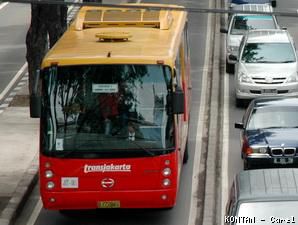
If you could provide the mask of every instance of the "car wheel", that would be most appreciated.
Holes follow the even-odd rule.
[[[229,64],[231,63],[226,62],[226,73],[233,74],[234,74],[234,64]]]
[[[188,160],[189,156],[188,147],[188,141],[185,146],[185,149],[183,159],[183,164],[186,164]]]

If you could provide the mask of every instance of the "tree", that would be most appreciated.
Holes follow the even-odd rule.
[[[29,94],[32,94],[33,81],[34,81],[36,75],[36,71],[40,69],[41,64],[42,60],[46,53],[49,47],[52,47],[63,33],[67,26],[67,5],[57,5],[35,4],[31,4],[31,23],[29,29],[27,33],[26,40],[27,51],[26,58],[28,63],[29,83]]]
[[[65,31],[67,27],[67,6],[65,5],[31,4],[31,23],[29,29],[27,33],[26,40],[27,51],[26,58],[28,63],[29,83],[29,93],[31,96],[33,89],[33,83],[36,76],[36,71],[39,70],[42,62],[42,60],[49,48],[51,48]],[[101,0],[84,0],[84,2],[96,2],[101,3]],[[55,0],[58,1],[64,1],[62,0]]]

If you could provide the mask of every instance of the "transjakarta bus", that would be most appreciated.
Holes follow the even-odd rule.
[[[176,203],[182,164],[187,161],[188,154],[186,149],[189,114],[190,93],[189,54],[187,38],[187,13],[183,11],[152,10],[147,7],[160,5],[138,4],[148,9],[134,9],[98,7],[82,7],[76,19],[62,37],[44,58],[40,75],[41,95],[30,97],[36,102],[42,101],[40,116],[41,120],[40,137],[40,192],[44,207],[48,209],[62,210],[106,208],[172,208]],[[32,108],[38,108],[38,104],[32,103]]]

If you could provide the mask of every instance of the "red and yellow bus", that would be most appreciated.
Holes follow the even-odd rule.
[[[82,7],[76,19],[52,49],[48,52],[43,61],[40,75],[41,95],[36,97],[41,99],[40,127],[40,193],[45,209],[62,210],[108,208],[172,208],[176,203],[182,164],[188,159],[187,142],[190,107],[190,74],[189,51],[187,37],[187,13],[182,10],[149,9],[150,6],[163,6],[152,4],[137,4],[144,9],[96,7]],[[39,106],[32,104],[33,109]]]

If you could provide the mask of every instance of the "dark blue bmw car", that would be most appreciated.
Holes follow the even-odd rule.
[[[276,0],[230,0],[230,6],[241,4],[270,4],[273,6],[271,7],[276,7]]]
[[[244,161],[244,169],[248,169],[258,167],[298,167],[298,97],[294,97],[292,98],[262,98],[254,99],[249,105],[244,115],[241,123],[235,123],[235,128],[241,129],[241,146],[242,150],[241,154]]]

